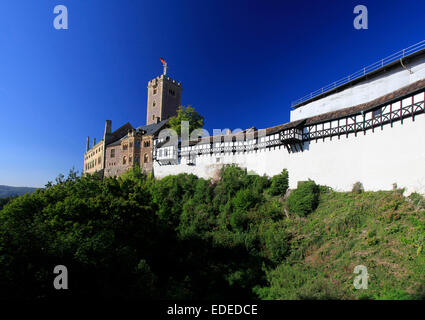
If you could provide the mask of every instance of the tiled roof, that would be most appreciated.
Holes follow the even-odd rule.
[[[307,125],[311,125],[338,119],[357,114],[363,111],[368,111],[387,103],[391,103],[401,99],[406,96],[413,94],[421,90],[425,89],[425,79],[423,79],[401,88],[391,93],[378,98],[369,102],[354,106],[322,114],[308,118],[302,119],[272,127],[266,129],[266,135],[270,135],[285,129],[300,127]],[[233,134],[227,135],[221,135],[206,137],[196,140],[190,140],[190,146],[198,143],[211,143],[217,141],[220,137],[233,136],[238,136],[247,132],[253,128]],[[258,137],[258,130],[255,127],[254,137]]]
[[[142,130],[146,132],[145,134],[147,135],[151,135],[155,134],[165,126],[169,119],[168,119],[161,121],[161,122],[148,125],[141,126],[137,127],[136,131],[137,130]]]
[[[389,94],[380,97],[372,101],[351,107],[338,110],[322,114],[312,117],[306,119],[306,125],[314,124],[345,117],[352,115],[357,114],[363,111],[368,111],[372,109],[376,108],[383,104],[394,102],[396,100],[400,99],[417,91],[419,91],[425,88],[425,79],[423,79],[401,88]]]

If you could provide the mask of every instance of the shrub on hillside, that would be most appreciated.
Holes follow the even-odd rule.
[[[318,204],[319,192],[319,188],[314,181],[310,180],[309,181],[299,182],[297,189],[293,190],[288,198],[287,203],[288,208],[291,213],[301,216],[305,216],[315,210]]]
[[[415,192],[416,193],[413,193],[408,197],[411,201],[414,206],[418,209],[425,209],[425,198],[421,195],[420,194]]]
[[[285,195],[289,185],[288,171],[286,169],[282,169],[284,170],[279,174],[272,177],[271,181],[271,185],[269,190],[271,194],[275,196],[279,195],[281,196]]]
[[[352,191],[354,193],[359,194],[363,192],[364,192],[364,188],[361,182],[357,182],[353,184]]]
[[[283,262],[283,260],[289,249],[289,237],[283,225],[278,223],[273,223],[271,224],[264,224],[261,228],[261,234],[268,258],[275,264],[279,264]]]
[[[249,189],[243,189],[238,191],[231,201],[233,209],[230,218],[230,223],[233,229],[241,231],[246,229],[248,224],[248,217],[247,213],[249,209],[253,208],[260,200],[259,196],[253,192]]]

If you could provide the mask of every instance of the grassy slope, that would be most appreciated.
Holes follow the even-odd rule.
[[[425,281],[425,255],[422,249],[425,235],[425,210],[416,207],[406,198],[396,192],[366,192],[361,194],[329,192],[321,195],[319,207],[306,218],[292,218],[287,221],[287,227],[292,236],[290,256],[286,259],[292,270],[302,269],[299,274],[295,273],[294,280],[303,283],[294,288],[297,293],[276,289],[284,285],[278,282],[284,278],[275,277],[274,282],[275,291],[268,295],[268,298],[314,298],[315,292],[321,291],[319,298],[335,298],[350,299],[365,298],[382,299],[423,297]],[[353,280],[357,275],[353,273],[355,265],[364,265],[368,268],[369,278],[369,288],[365,290],[354,290]],[[307,275],[316,279],[299,280]],[[306,266],[309,271],[305,271]]]

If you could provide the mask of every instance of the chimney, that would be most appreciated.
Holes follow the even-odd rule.
[[[90,148],[90,139],[88,135],[86,145],[86,150],[87,152]]]
[[[112,121],[110,120],[106,120],[105,123],[105,127],[104,136],[109,135],[107,134],[111,134]]]
[[[96,138],[93,138],[93,148],[96,144]]]

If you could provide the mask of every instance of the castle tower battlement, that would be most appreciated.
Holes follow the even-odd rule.
[[[181,104],[182,87],[181,83],[167,76],[165,73],[148,82],[147,89],[148,89],[147,106],[147,112],[146,125],[153,124],[169,118],[177,114],[177,109]]]

